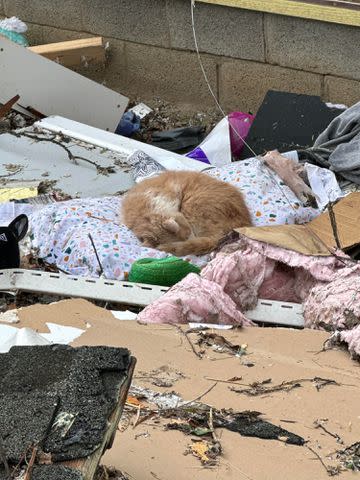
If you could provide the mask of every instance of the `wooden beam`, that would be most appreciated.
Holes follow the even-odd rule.
[[[95,38],[90,38],[67,41],[36,46],[27,47],[33,52],[57,62],[66,67],[72,67],[86,64],[87,63],[105,63],[105,49],[102,37],[93,37]]]
[[[282,15],[316,20],[354,26],[360,26],[360,5],[357,5],[352,2],[348,7],[331,5],[326,3],[311,3],[306,1],[288,0],[195,0],[200,2],[226,6]]]

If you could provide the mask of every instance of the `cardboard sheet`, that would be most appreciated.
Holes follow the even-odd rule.
[[[231,384],[220,382],[201,400],[218,408],[232,408],[238,410],[256,410],[264,414],[264,419],[304,437],[327,465],[334,465],[328,456],[333,452],[344,447],[322,429],[315,428],[314,420],[328,419],[324,425],[331,432],[340,436],[346,446],[360,440],[359,394],[360,378],[359,363],[351,360],[346,351],[334,350],[319,353],[328,334],[320,331],[276,328],[251,328],[217,332],[233,343],[248,344],[247,355],[240,358],[208,349],[203,359],[196,358],[186,339],[173,325],[140,325],[133,321],[121,321],[114,319],[112,313],[79,299],[62,301],[51,305],[36,305],[18,310],[20,322],[17,326],[28,326],[46,332],[46,321],[87,329],[72,345],[107,345],[128,347],[137,360],[133,383],[160,392],[175,391],[186,400],[194,400],[216,382],[211,379],[226,380],[236,376],[245,384],[271,378],[274,385],[289,380],[319,377],[337,381],[340,385],[329,385],[317,391],[311,382],[289,392],[278,392],[265,396],[249,397],[229,390]],[[327,480],[328,475],[318,459],[307,447],[292,446],[276,441],[247,438],[225,430],[217,430],[224,451],[219,466],[211,469],[204,469],[198,460],[190,455],[183,456],[190,438],[177,431],[164,431],[162,427],[150,420],[133,429],[131,424],[124,433],[117,433],[112,449],[105,454],[102,464],[112,465],[130,474],[132,478],[146,480],[175,478],[181,480],[192,478],[198,480],[232,479],[271,480],[308,480],[312,478]],[[143,372],[149,372],[164,365],[182,372],[185,376],[169,388],[157,387],[143,377]],[[353,472],[341,473],[341,480],[354,479]],[[197,338],[192,334],[193,342]]]
[[[328,212],[324,212],[306,226],[302,225],[284,225],[265,227],[249,227],[236,229],[237,232],[243,234],[249,238],[274,245],[299,252],[306,255],[329,255],[329,249],[332,250],[336,248],[336,241],[334,237]],[[355,192],[350,194],[338,202],[333,208],[337,225],[338,235],[342,249],[346,250],[360,243],[360,192]]]

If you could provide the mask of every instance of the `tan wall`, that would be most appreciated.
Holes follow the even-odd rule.
[[[226,110],[256,110],[268,88],[319,95],[325,100],[337,103],[353,104],[360,99],[360,67],[359,62],[360,28],[212,5],[196,3],[195,19],[199,45],[211,85]],[[194,109],[214,105],[200,70],[194,47],[190,18],[190,0],[62,0],[0,0],[0,13],[18,16],[28,24],[30,42],[37,44],[102,34],[110,44],[107,67],[82,69],[82,73],[128,96],[138,96],[144,101],[157,97],[179,104],[190,104]]]

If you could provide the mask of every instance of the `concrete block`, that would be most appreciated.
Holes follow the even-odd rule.
[[[210,95],[199,66],[196,54],[189,52],[184,52],[140,45],[127,42],[125,46],[126,58],[126,71],[120,80],[123,85],[122,93],[127,96],[138,96],[144,101],[157,97],[176,104],[192,104],[196,106],[213,105],[214,101]],[[217,90],[217,69],[216,58],[205,55],[203,60],[211,85],[216,93]]]
[[[97,0],[90,2],[86,0],[81,0],[83,4],[83,14],[84,30],[99,35],[146,44],[162,46],[170,46],[169,35],[166,13],[166,7],[165,0]]]
[[[46,44],[66,41],[87,38],[95,36],[91,34],[82,32],[52,27],[50,26],[43,26],[43,34],[42,43]]]
[[[334,103],[341,103],[350,106],[360,101],[360,82],[331,76],[326,76],[325,79],[324,96],[324,100]]]
[[[56,0],[3,0],[5,7],[6,16],[17,16],[26,22],[31,22],[37,24],[53,26],[66,29],[82,31],[82,21],[81,2],[78,0],[64,0],[60,1]]]
[[[41,25],[34,24],[27,22],[28,29],[26,33],[26,37],[28,40],[30,46],[40,45],[41,44],[46,43],[48,42],[44,42],[44,38],[43,33],[44,27]]]
[[[226,61],[220,66],[219,75],[219,80],[220,102],[224,108],[230,111],[238,110],[256,112],[262,101],[267,91],[271,89],[290,92],[317,95],[321,96],[322,82],[322,76],[317,74],[293,70],[272,65],[240,60]]]
[[[120,93],[122,93],[126,87],[126,77],[125,79],[126,62],[124,48],[124,42],[111,38],[104,38],[104,42],[109,42],[109,48],[106,54],[106,64],[102,66],[98,64],[78,67],[74,69],[74,70],[83,75]]]
[[[289,67],[326,74],[340,75],[346,77],[360,80],[359,57],[360,29],[355,27],[283,16],[265,14],[265,38],[268,62]]]
[[[200,51],[207,53],[238,58],[264,61],[263,14],[246,10],[202,3],[197,2],[195,9],[195,26]],[[191,19],[190,0],[167,0],[167,8],[171,42],[172,48],[194,50],[194,43]]]

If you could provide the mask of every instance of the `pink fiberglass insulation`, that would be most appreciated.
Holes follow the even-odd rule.
[[[356,327],[350,330],[337,331],[333,334],[329,340],[328,345],[330,346],[334,345],[345,344],[349,351],[352,358],[360,361],[360,325],[357,325]]]
[[[340,252],[343,261],[333,256],[309,256],[246,238],[242,235],[238,241],[224,246],[211,262],[204,268],[199,276],[191,274],[169,290],[166,294],[144,309],[139,315],[139,321],[147,323],[178,323],[197,322],[252,325],[243,313],[256,305],[258,298],[303,303],[305,326],[311,328],[324,329],[332,331],[353,328],[360,317],[360,265],[356,265]],[[341,333],[346,343],[349,339],[349,347],[355,352],[360,350],[359,330]]]
[[[327,330],[348,329],[354,326],[354,324],[360,317],[360,266],[356,265],[352,268],[345,268],[338,272],[335,279],[326,284],[320,284],[316,286],[310,291],[303,304],[304,308],[304,314],[305,326],[311,328],[318,328]]]
[[[189,274],[186,278],[174,286],[160,298],[147,307],[139,314],[138,319],[141,323],[178,323],[201,322],[219,324],[235,324],[247,326],[253,325],[236,307],[235,303],[233,302],[218,284],[202,278],[195,274]]]

